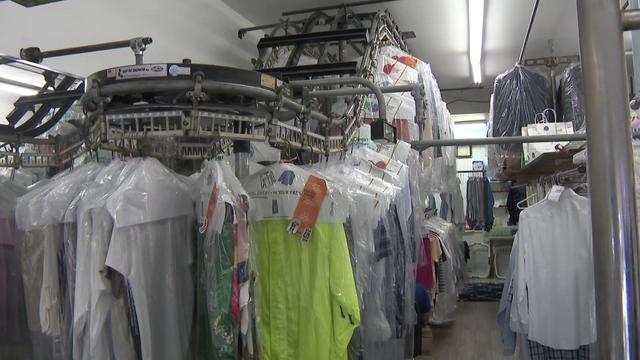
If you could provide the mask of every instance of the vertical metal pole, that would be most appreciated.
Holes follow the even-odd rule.
[[[638,359],[638,264],[636,216],[634,189],[633,164],[629,118],[627,84],[619,0],[578,0],[578,19],[581,56],[586,104],[589,178],[590,188],[597,317],[597,354],[599,359]]]
[[[632,43],[632,53],[634,74],[633,75],[633,92],[636,97],[640,94],[640,31],[631,31]],[[629,0],[629,9],[636,9],[640,8],[640,0]]]

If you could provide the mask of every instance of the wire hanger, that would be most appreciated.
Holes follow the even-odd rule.
[[[536,200],[537,196],[535,193],[528,196],[524,199],[520,201],[516,204],[516,207],[521,210],[523,210],[527,208],[529,206],[523,206],[525,202],[528,202],[528,200],[532,199]]]

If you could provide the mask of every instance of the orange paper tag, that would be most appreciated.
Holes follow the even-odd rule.
[[[288,233],[298,235],[304,241],[308,241],[311,237],[312,230],[315,225],[324,200],[327,192],[327,185],[324,179],[312,175],[308,179],[300,196],[299,200],[288,228]]]
[[[210,195],[210,196],[207,208],[206,217],[206,223],[205,223],[210,230],[212,226],[213,217],[215,209],[217,203],[218,187],[219,186],[215,185],[214,186]]]

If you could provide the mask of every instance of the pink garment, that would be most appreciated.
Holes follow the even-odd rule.
[[[420,251],[420,255],[418,260],[418,264],[416,274],[416,282],[421,285],[428,289],[431,289],[435,288],[435,282],[433,268],[433,263],[431,243],[429,238],[424,238],[423,241],[422,251]]]
[[[406,119],[394,119],[393,124],[392,124],[396,129],[396,138],[405,142],[410,143],[414,140],[418,139],[413,139],[412,128],[413,122]]]

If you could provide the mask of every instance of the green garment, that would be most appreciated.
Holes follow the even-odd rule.
[[[288,220],[270,220],[252,223],[252,237],[256,251],[257,281],[256,288],[258,341],[261,360],[347,360],[347,348],[354,330],[360,324],[360,311],[343,224],[321,223],[315,225],[310,241],[305,242],[287,232]]]
[[[217,234],[201,234],[198,246],[198,314],[197,318],[198,330],[198,359],[236,359],[238,330],[231,320],[231,300],[233,280],[233,208],[228,202],[225,206],[225,217],[221,232]]]

